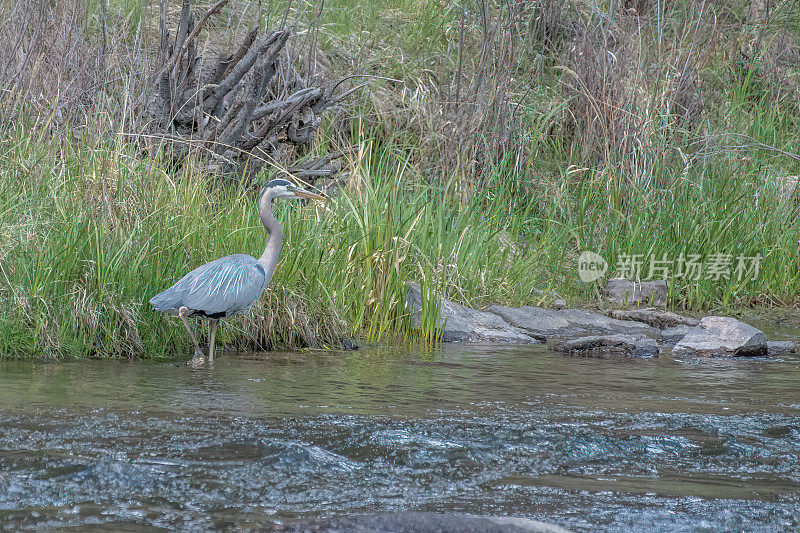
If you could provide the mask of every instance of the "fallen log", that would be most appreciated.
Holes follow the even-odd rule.
[[[174,41],[167,27],[166,2],[162,0],[159,63],[154,74],[154,101],[150,109],[153,138],[159,139],[150,148],[160,151],[177,167],[188,157],[197,157],[204,161],[204,167],[246,183],[266,165],[285,170],[293,168],[291,164],[313,140],[321,122],[321,115],[350,93],[338,97],[333,94],[338,85],[305,80],[295,73],[285,51],[290,30],[264,31],[254,27],[232,52],[202,55],[198,50],[198,37],[210,19],[227,4],[229,0],[219,0],[195,22],[190,0],[183,0]],[[333,180],[342,168],[331,155],[313,161],[313,168],[298,167],[304,181]],[[205,45],[203,50],[214,49]]]

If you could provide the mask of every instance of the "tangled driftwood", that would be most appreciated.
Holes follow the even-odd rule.
[[[295,147],[310,144],[320,124],[322,113],[346,97],[351,91],[337,97],[333,93],[337,85],[322,86],[309,84],[294,72],[285,52],[290,30],[259,32],[257,27],[249,32],[235,51],[202,57],[198,52],[197,37],[210,18],[230,0],[219,0],[195,23],[189,0],[183,0],[177,32],[172,42],[167,28],[165,1],[161,1],[160,61],[156,75],[157,97],[152,109],[162,148],[177,164],[194,152],[207,163],[207,168],[248,180],[266,164],[280,165],[288,152],[295,153]],[[336,157],[326,156],[293,168],[303,178],[333,177],[339,168],[330,162]]]

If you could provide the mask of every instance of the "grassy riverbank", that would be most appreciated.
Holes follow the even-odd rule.
[[[260,254],[267,239],[255,209],[254,192],[225,186],[188,168],[175,177],[164,172],[156,161],[143,160],[130,152],[125,141],[97,145],[57,143],[38,138],[34,129],[20,126],[2,143],[0,161],[3,287],[0,293],[0,352],[7,354],[162,355],[185,346],[185,332],[173,322],[149,310],[147,299],[199,264],[230,253]],[[390,150],[374,148],[354,158],[352,187],[327,207],[279,202],[275,207],[287,235],[281,262],[260,307],[250,317],[230,323],[227,340],[240,346],[335,345],[342,336],[356,334],[372,340],[403,329],[402,290],[405,280],[425,280],[460,299],[525,301],[543,268],[540,254],[524,242],[526,215],[509,182],[498,183],[491,198],[479,197],[462,206],[445,187],[409,184],[408,160]]]
[[[349,180],[329,206],[281,203],[275,207],[287,235],[281,262],[260,306],[250,316],[227,324],[223,341],[240,347],[335,346],[347,335],[376,340],[408,332],[402,292],[406,281],[421,281],[450,298],[476,307],[493,301],[513,305],[541,303],[539,291],[556,291],[574,305],[596,300],[597,285],[580,282],[576,260],[582,250],[594,250],[616,267],[618,256],[641,255],[646,279],[650,260],[719,254],[732,257],[730,275],[693,278],[671,272],[671,307],[700,309],[797,304],[800,291],[800,208],[797,187],[800,115],[795,85],[797,73],[767,55],[776,39],[799,54],[797,13],[777,10],[773,17],[711,6],[740,41],[765,43],[744,67],[723,37],[711,44],[715,20],[698,2],[676,3],[657,23],[643,15],[617,18],[604,35],[589,31],[602,15],[569,2],[555,11],[547,3],[515,19],[527,29],[481,36],[489,18],[478,9],[444,2],[400,3],[385,11],[366,1],[345,0],[288,12],[301,28],[308,24],[318,68],[332,77],[365,72],[401,81],[377,80],[326,119],[311,153],[322,153],[331,146],[360,144],[343,163]],[[188,348],[185,332],[177,323],[151,312],[147,299],[199,264],[230,253],[260,254],[267,239],[256,213],[254,192],[206,175],[191,162],[176,172],[129,141],[137,136],[135,74],[111,54],[104,67],[124,83],[107,82],[95,102],[76,109],[45,98],[14,101],[5,111],[0,142],[0,355],[167,356]],[[155,7],[112,2],[108,17],[123,24],[133,43],[146,39]],[[601,43],[621,61],[572,53],[579,42]],[[762,257],[758,274],[739,279],[733,270],[737,257]],[[89,11],[86,40],[96,39],[97,11]],[[621,44],[629,32],[641,40],[634,50]],[[62,80],[55,93],[69,95],[74,86]],[[505,7],[488,12],[502,22]],[[140,44],[135,57],[147,57],[148,49]],[[236,26],[232,11],[226,14],[232,33]],[[358,23],[344,13],[362,12]]]
[[[580,283],[575,269],[578,251],[591,248],[607,258],[627,252],[670,256],[708,249],[748,255],[765,254],[757,281],[707,280],[695,283],[674,279],[673,305],[696,307],[794,301],[800,282],[798,251],[800,232],[797,221],[787,222],[784,203],[770,186],[751,183],[732,160],[727,168],[708,169],[679,182],[670,192],[641,190],[637,194],[608,196],[609,175],[596,174],[575,184],[572,174],[563,175],[558,199],[497,169],[482,192],[465,203],[445,185],[419,183],[405,156],[365,139],[367,148],[353,159],[354,183],[327,207],[286,203],[275,206],[288,237],[280,265],[261,305],[250,317],[232,322],[226,331],[227,341],[243,347],[336,345],[341,336],[360,335],[372,340],[404,330],[403,285],[408,280],[422,280],[453,299],[477,306],[492,300],[514,305],[539,303],[533,289],[554,289],[574,303],[593,299],[596,285]],[[230,253],[261,253],[266,237],[255,210],[253,192],[224,186],[188,168],[175,177],[165,173],[156,162],[138,158],[123,140],[105,145],[59,144],[39,138],[32,129],[20,127],[0,147],[0,222],[2,226],[2,290],[0,294],[0,352],[13,355],[167,355],[186,347],[185,333],[176,323],[150,311],[146,300],[196,265]]]

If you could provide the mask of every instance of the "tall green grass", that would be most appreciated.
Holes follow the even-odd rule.
[[[336,0],[316,22],[320,2],[294,3],[288,18],[312,29],[297,35],[331,56],[331,72],[367,72],[404,79],[405,84],[377,86],[373,97],[325,123],[312,151],[322,152],[340,142],[362,146],[345,165],[351,179],[335,201],[323,206],[278,201],[274,208],[287,236],[279,267],[260,304],[246,317],[226,323],[220,340],[239,348],[337,346],[348,335],[376,341],[410,333],[404,298],[406,283],[417,280],[423,287],[422,331],[413,334],[426,343],[439,337],[437,294],[477,308],[492,301],[511,305],[540,304],[540,291],[556,291],[572,304],[597,302],[599,284],[582,284],[575,269],[579,252],[593,249],[615,266],[619,255],[641,255],[646,278],[649,257],[677,260],[681,255],[764,256],[756,280],[670,278],[672,308],[713,309],[765,304],[794,305],[800,293],[800,211],[798,118],[791,99],[786,100],[754,62],[744,71],[722,53],[698,74],[705,104],[699,121],[683,129],[654,105],[641,113],[649,126],[642,139],[647,150],[616,153],[611,142],[607,160],[581,159],[572,148],[592,141],[590,132],[569,130],[569,98],[561,90],[555,57],[533,58],[522,52],[520,81],[534,89],[514,97],[518,122],[505,157],[466,180],[439,171],[429,143],[441,137],[438,92],[424,79],[452,80],[459,56],[460,5],[453,2],[397,0],[384,7],[365,0]],[[114,107],[99,105],[94,122],[77,129],[42,117],[4,117],[0,139],[0,355],[163,357],[189,350],[184,330],[176,321],[150,311],[148,299],[197,265],[231,253],[260,254],[267,239],[255,209],[255,193],[202,173],[190,160],[177,174],[169,166],[136,150],[126,132],[136,129]],[[465,16],[464,84],[475,71],[483,41],[472,10]],[[128,0],[109,3],[109,13],[121,10],[133,23],[154,26],[155,6]],[[110,84],[107,89],[130,109],[129,88]],[[269,15],[272,28],[287,4],[275,2]],[[97,23],[100,3],[92,2],[88,11]]]
[[[618,254],[666,255],[723,253],[765,256],[760,275],[756,281],[672,279],[672,306],[704,308],[795,301],[800,287],[800,222],[796,197],[784,195],[762,171],[758,159],[718,158],[673,176],[670,188],[608,185],[623,181],[605,171],[565,172],[539,187],[501,166],[491,171],[488,183],[465,201],[451,190],[455,185],[420,181],[405,148],[384,139],[364,138],[361,152],[351,160],[352,184],[327,206],[276,201],[274,208],[287,236],[280,264],[260,304],[248,317],[230,322],[223,331],[223,341],[238,347],[336,346],[344,336],[356,335],[373,341],[408,332],[408,314],[403,302],[406,282],[422,281],[426,289],[475,307],[494,301],[514,305],[539,303],[532,289],[556,290],[575,304],[595,299],[596,287],[579,282],[574,261],[581,250],[592,249],[613,262]],[[233,252],[259,255],[267,239],[255,209],[254,192],[219,183],[188,166],[176,177],[165,172],[157,161],[141,157],[124,140],[48,140],[20,123],[0,143],[0,351],[3,355],[166,356],[185,351],[189,345],[179,323],[149,310],[148,299],[199,264]],[[423,339],[436,340],[436,300],[430,298],[424,311]]]
[[[58,354],[113,356],[161,356],[186,348],[185,333],[177,323],[152,312],[146,301],[192,268],[233,252],[260,255],[267,238],[256,211],[253,191],[228,186],[186,168],[178,177],[167,174],[158,164],[133,152],[125,142],[56,142],[37,137],[34,129],[19,125],[0,144],[0,219],[3,243],[0,291],[0,353],[13,355]],[[535,255],[522,242],[523,225],[508,223],[510,198],[478,198],[463,206],[443,187],[413,183],[407,157],[393,147],[368,149],[352,161],[353,185],[326,207],[276,201],[274,208],[284,227],[286,241],[279,266],[261,305],[248,318],[229,324],[224,340],[239,346],[336,345],[343,336],[356,334],[372,341],[405,330],[407,319],[403,298],[405,282],[427,277],[435,289],[463,301],[525,301],[532,285]],[[365,139],[365,147],[377,144]]]

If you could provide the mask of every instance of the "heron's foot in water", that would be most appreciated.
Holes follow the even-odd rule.
[[[202,367],[205,362],[205,355],[201,352],[195,352],[194,356],[191,360],[186,362],[185,365],[195,368]]]

